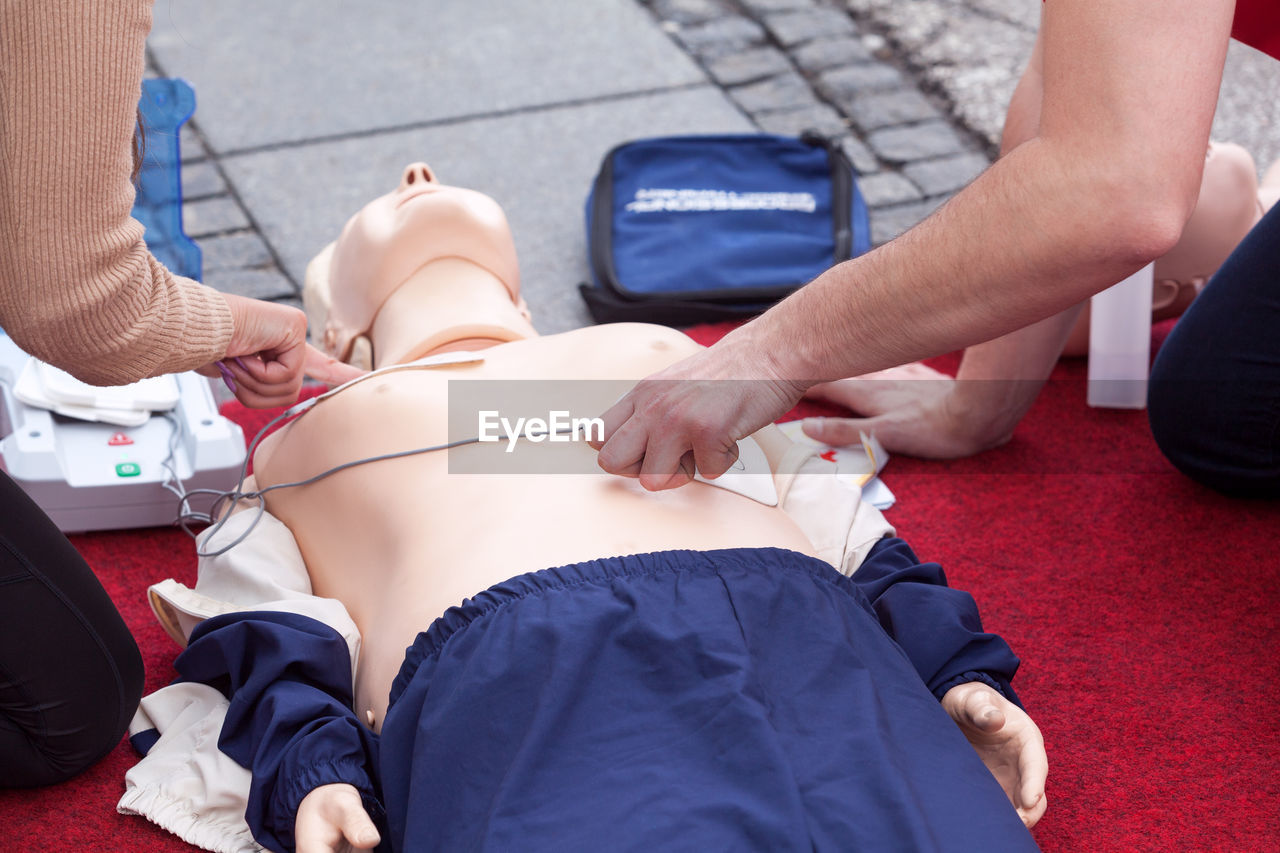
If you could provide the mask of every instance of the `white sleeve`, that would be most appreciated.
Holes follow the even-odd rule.
[[[251,780],[250,773],[218,749],[218,740],[229,703],[219,691],[202,684],[178,683],[144,696],[130,726],[130,738],[151,744],[145,756],[125,775],[125,793],[116,807],[122,813],[141,815],[188,842],[215,853],[244,853],[263,850],[253,839],[244,816]],[[149,587],[148,598],[157,619],[177,644],[185,647],[192,630],[204,619],[229,612],[270,610],[297,613],[325,623],[342,635],[350,651],[353,685],[360,646],[360,633],[340,601],[314,596],[300,550],[287,526],[266,512],[247,537],[224,554],[200,559],[195,589],[170,579]],[[232,516],[217,535],[213,548],[244,533],[253,521],[254,511],[242,511]]]

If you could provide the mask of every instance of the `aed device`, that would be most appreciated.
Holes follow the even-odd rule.
[[[126,386],[107,388],[92,387],[24,353],[0,328],[0,467],[66,532],[171,525],[178,515],[178,493],[201,489],[225,490],[234,487],[246,452],[241,428],[219,414],[209,380],[194,373],[158,377]],[[178,129],[194,111],[194,93],[188,83],[175,79],[144,80],[140,110],[146,129],[146,149],[133,214],[145,227],[148,249],[174,273],[198,280],[201,276],[201,250],[182,230]],[[192,509],[208,510],[212,498],[192,501]]]

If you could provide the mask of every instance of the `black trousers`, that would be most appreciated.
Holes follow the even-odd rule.
[[[1233,496],[1280,499],[1280,208],[1278,204],[1262,219],[1231,254],[1177,324],[1156,357],[1149,386],[1148,411],[1156,442],[1172,463],[1189,476],[1214,489]]]
[[[7,475],[0,473],[0,787],[31,787],[62,782],[98,761],[119,742],[139,702],[144,682],[141,655],[124,622],[88,565],[52,522]]]

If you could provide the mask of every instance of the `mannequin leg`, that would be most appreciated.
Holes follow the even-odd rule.
[[[1228,143],[1211,143],[1207,156],[1198,202],[1177,245],[1155,263],[1153,302],[1153,322],[1181,316],[1210,278],[1269,207],[1260,197],[1256,166],[1252,156],[1240,146]],[[1089,307],[1087,303],[1073,330],[1062,354],[1070,356],[1082,356],[1088,353]]]

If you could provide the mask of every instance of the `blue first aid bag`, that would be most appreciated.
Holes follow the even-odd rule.
[[[605,157],[586,204],[587,240],[594,283],[580,286],[583,297],[596,322],[645,321],[677,326],[754,316],[837,263],[863,253],[871,247],[867,211],[850,162],[836,144],[813,132],[798,138],[763,134],[676,136],[637,140],[615,147]]]

